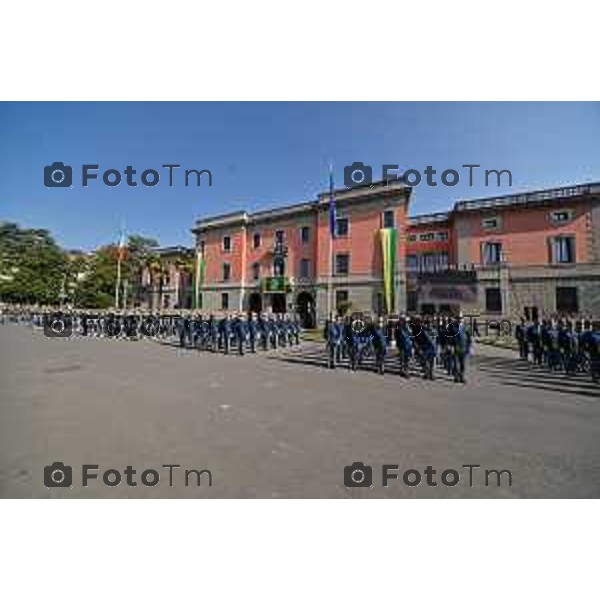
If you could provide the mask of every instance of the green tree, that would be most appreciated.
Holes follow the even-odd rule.
[[[58,246],[48,231],[44,229],[24,229],[13,223],[1,223],[0,228],[0,299],[10,302],[50,304],[58,304],[64,291],[67,263],[66,253]]]

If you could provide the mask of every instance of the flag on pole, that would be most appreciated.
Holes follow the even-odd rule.
[[[329,190],[330,194],[329,203],[329,222],[330,234],[332,238],[336,238],[336,220],[337,216],[336,211],[336,204],[334,187],[333,172],[333,167],[334,166],[330,165],[329,180]]]
[[[123,227],[122,226],[120,233],[118,245],[118,260],[121,261],[125,259],[126,257],[126,245],[125,232]]]
[[[397,232],[395,228],[385,228],[380,230],[383,264],[383,276],[384,294],[387,314],[393,313],[394,308],[394,300],[396,281]]]

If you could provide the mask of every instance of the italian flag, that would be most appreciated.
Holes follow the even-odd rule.
[[[380,230],[380,234],[382,250],[383,266],[383,276],[384,294],[386,309],[388,314],[393,312],[394,304],[396,269],[397,245],[397,230],[393,228],[385,228]]]

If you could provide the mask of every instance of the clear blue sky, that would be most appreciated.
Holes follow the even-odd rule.
[[[382,163],[393,163],[422,170],[429,164],[439,171],[453,167],[461,172],[461,183],[455,187],[427,187],[424,182],[416,188],[411,214],[447,209],[455,200],[600,179],[600,103],[1,103],[0,108],[0,220],[15,221],[25,226],[51,229],[59,243],[68,248],[88,249],[115,241],[122,221],[128,230],[157,238],[162,245],[193,244],[190,229],[197,217],[244,209],[255,210],[314,198],[317,192],[327,189],[329,161],[334,163],[336,187],[343,187],[343,167],[357,160],[373,166],[374,178],[379,178]],[[112,189],[95,180],[88,188],[81,188],[82,163],[99,163],[100,169],[134,167],[138,172],[153,167],[165,174],[158,187],[129,187],[124,183]],[[168,187],[167,172],[160,168],[164,163],[179,163],[184,168],[209,168],[213,174],[213,188]],[[513,188],[484,188],[482,175],[472,189],[461,164],[478,162],[483,168],[512,170]],[[74,165],[74,189],[47,189],[43,184],[43,167],[55,161]]]

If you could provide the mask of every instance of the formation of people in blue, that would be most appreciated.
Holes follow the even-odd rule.
[[[29,321],[33,326],[43,328],[48,337],[69,337],[73,335],[134,340],[142,337],[173,341],[181,347],[228,354],[233,352],[243,355],[247,352],[254,353],[258,350],[270,350],[299,344],[301,328],[297,317],[286,314],[268,315],[249,314],[205,315],[196,312],[183,314],[135,311],[127,314],[111,311],[92,312],[82,311],[34,311],[24,313],[17,319]]]
[[[518,345],[520,358],[550,371],[561,371],[570,377],[583,373],[589,373],[594,383],[600,383],[600,322],[590,319],[575,319],[564,317],[529,321],[522,319],[515,329],[515,335]]]
[[[241,355],[301,345],[301,328],[297,315],[248,313],[226,314],[203,314],[192,311],[182,314],[136,310],[131,312],[74,310],[68,311],[13,307],[0,309],[0,325],[7,321],[24,322],[43,329],[48,337],[69,337],[73,335],[133,340],[145,337],[162,339],[183,348],[227,354],[235,353]],[[479,333],[475,322],[466,323],[462,316],[401,316],[393,319],[380,317],[374,320],[360,315],[332,316],[325,323],[323,333],[328,368],[334,369],[344,366],[353,371],[363,368],[372,360],[378,373],[385,374],[387,358],[397,360],[399,376],[406,378],[417,372],[425,379],[433,380],[438,372],[445,371],[457,383],[465,383],[468,360],[473,348],[473,338]],[[594,383],[600,383],[600,320],[562,317],[528,321],[523,318],[514,330],[520,359],[531,363],[532,367],[562,372],[568,376],[589,375]]]
[[[466,372],[467,360],[472,348],[472,337],[470,329],[463,321],[462,315],[452,317],[440,317],[436,319],[401,316],[397,319],[385,321],[382,317],[375,321],[350,316],[330,318],[325,324],[324,335],[327,344],[328,368],[335,369],[347,358],[350,370],[358,370],[366,357],[373,356],[378,374],[385,374],[385,357],[391,350],[394,340],[399,366],[399,375],[405,378],[410,377],[412,364],[420,370],[424,379],[434,380],[436,365],[442,367],[458,383],[466,383]]]

